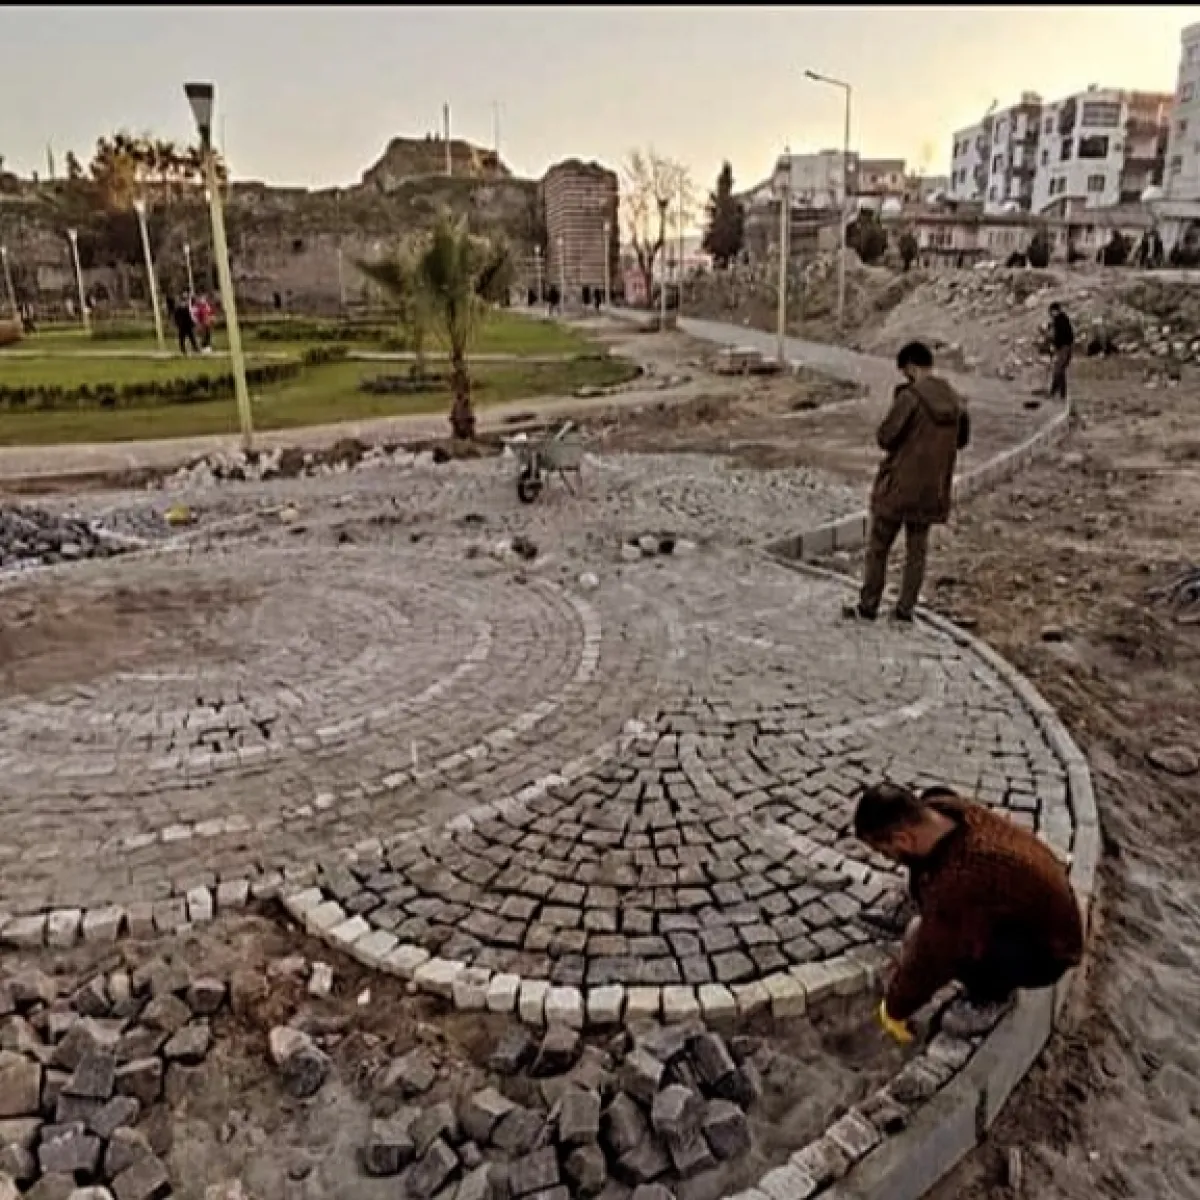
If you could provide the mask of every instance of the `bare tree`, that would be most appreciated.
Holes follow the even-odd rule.
[[[647,303],[651,300],[655,264],[667,243],[669,225],[678,226],[681,203],[684,221],[689,220],[695,206],[695,191],[686,166],[663,156],[650,148],[645,151],[633,150],[625,166],[621,210],[625,217],[628,236],[643,278]]]

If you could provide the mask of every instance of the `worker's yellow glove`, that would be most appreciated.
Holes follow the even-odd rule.
[[[888,1014],[886,1000],[881,1000],[878,1012],[878,1019],[884,1031],[900,1045],[906,1045],[912,1042],[913,1036],[905,1022],[895,1020]]]

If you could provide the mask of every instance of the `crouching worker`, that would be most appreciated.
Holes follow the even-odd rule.
[[[855,835],[868,846],[909,869],[909,888],[919,915],[905,938],[901,956],[878,1014],[885,1030],[901,1043],[912,1039],[907,1021],[945,986],[955,980],[964,986],[968,1004],[944,1017],[942,1028],[963,1037],[991,1029],[1017,990],[1050,987],[1081,960],[1083,944],[1082,918],[1064,865],[1033,834],[945,788],[928,789],[920,797],[900,786],[883,782],[864,791],[855,814]]]

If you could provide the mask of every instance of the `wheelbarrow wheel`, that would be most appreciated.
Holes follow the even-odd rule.
[[[522,469],[517,479],[517,493],[520,501],[527,504],[536,501],[542,490],[543,482],[536,468],[531,465]]]

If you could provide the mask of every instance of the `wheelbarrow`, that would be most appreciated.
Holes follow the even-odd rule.
[[[581,484],[581,467],[584,452],[582,442],[572,422],[566,422],[554,432],[537,441],[515,441],[510,443],[516,455],[518,467],[517,480],[517,494],[521,503],[532,503],[540,496],[549,475],[556,474],[570,493],[577,494],[570,477]]]

